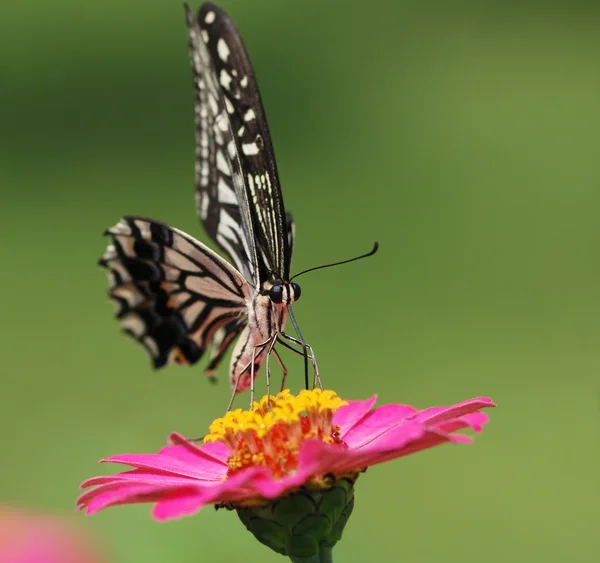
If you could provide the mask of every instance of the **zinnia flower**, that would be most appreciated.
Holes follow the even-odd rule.
[[[421,411],[409,405],[391,404],[372,409],[376,396],[364,401],[342,401],[334,391],[303,390],[297,397],[285,391],[274,397],[265,397],[248,411],[237,409],[214,421],[203,445],[197,445],[176,433],[170,435],[169,444],[156,454],[128,454],[113,456],[101,461],[129,465],[136,469],[114,475],[91,478],[82,484],[82,488],[93,487],[78,498],[78,507],[92,514],[111,505],[147,502],[155,503],[152,515],[159,521],[190,515],[209,504],[236,510],[243,523],[261,541],[279,553],[295,558],[321,556],[323,560],[329,560],[331,548],[339,539],[353,506],[353,485],[360,473],[370,466],[445,443],[469,443],[473,438],[455,432],[466,427],[480,432],[488,417],[479,409],[495,406],[489,398],[475,398],[447,407],[432,407]]]

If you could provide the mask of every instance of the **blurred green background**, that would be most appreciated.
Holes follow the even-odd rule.
[[[357,505],[336,552],[336,561],[487,562],[597,562],[599,543],[598,483],[599,249],[600,13],[596,4],[396,2],[222,1],[242,32],[257,73],[274,141],[286,204],[298,223],[294,271],[365,252],[377,238],[381,253],[369,260],[303,277],[303,298],[294,309],[304,335],[316,347],[325,383],[349,399],[379,394],[380,402],[404,402],[424,407],[486,394],[499,403],[485,432],[469,447],[444,447],[370,469],[357,483]],[[0,151],[2,290],[2,403],[3,455],[0,502],[71,515],[81,480],[118,467],[97,467],[96,460],[114,453],[156,451],[172,429],[196,437],[224,410],[229,394],[225,379],[211,387],[198,367],[152,372],[146,354],[120,333],[107,299],[105,274],[95,265],[106,245],[101,233],[126,213],[164,220],[207,242],[194,212],[192,88],[181,3],[107,0],[95,3],[60,0],[53,3],[3,3],[0,25]],[[74,516],[118,562],[282,561],[244,531],[235,514],[207,509],[192,518],[164,524],[152,522],[147,505],[114,508],[90,518]],[[302,361],[284,355],[296,386],[301,385]]]

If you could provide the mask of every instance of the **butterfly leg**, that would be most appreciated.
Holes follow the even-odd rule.
[[[271,373],[270,366],[270,356],[272,352],[274,354],[282,370],[283,374],[281,390],[283,390],[287,374],[287,370],[274,346],[278,341],[277,337],[273,337],[269,345],[266,356],[266,376],[267,394],[269,397],[271,393],[270,390]]]
[[[233,389],[231,397],[227,407],[226,412],[230,412],[235,397],[237,393],[237,391],[241,377],[242,377],[243,371],[242,373],[241,371],[236,380],[236,383]]]
[[[257,365],[257,361],[266,348],[272,341],[272,339],[268,339],[263,342],[253,345],[250,359],[236,377],[231,398],[228,405],[227,411],[231,410],[231,407],[239,386],[242,377],[249,369],[250,373],[250,391],[251,397],[250,404],[251,408],[255,397],[255,390],[254,383],[256,375],[255,371],[256,371],[260,364]]]
[[[275,356],[278,363],[281,368],[283,373],[281,387],[280,391],[283,391],[285,387],[285,384],[288,371],[281,358],[276,349],[273,346],[273,353]],[[282,342],[278,340],[277,340],[280,344]]]
[[[254,375],[255,367],[255,354],[256,346],[253,350],[252,360],[240,373],[236,379],[236,383],[233,389],[231,397],[227,407],[226,412],[230,411],[238,389],[239,383],[243,374],[249,369],[251,378],[250,391],[251,396],[250,405],[252,406],[254,399],[254,385],[255,373]]]
[[[240,381],[245,372],[250,368],[251,380],[251,405],[253,404],[254,396],[254,375],[255,355],[255,351],[257,347],[256,345],[253,349],[251,361],[241,370],[236,379],[236,382],[233,388],[231,397],[227,407],[226,412],[230,411],[238,389]]]
[[[287,349],[291,351],[300,356],[304,357],[305,355],[303,351],[300,351],[295,348],[285,341],[279,338],[278,338],[277,342]],[[312,361],[312,355],[311,357],[308,353],[307,358]],[[299,342],[298,340],[299,345],[303,345]]]
[[[255,367],[256,349],[256,345],[253,349],[252,356],[250,363],[250,407],[251,409],[254,402],[255,394]]]
[[[251,378],[250,383],[250,408],[254,404],[255,396],[255,370],[256,362],[257,358],[261,355],[265,348],[269,344],[269,340],[258,344],[253,347],[251,360],[249,365],[250,369]],[[267,369],[267,395],[268,393],[269,386],[268,371],[268,367]],[[267,363],[268,361],[268,355],[267,357]],[[258,348],[260,350],[257,352]]]
[[[321,390],[323,389],[322,382],[319,373],[317,360],[313,349],[311,346],[285,333],[281,333],[281,336],[293,343],[303,347],[303,352],[299,351],[280,340],[281,344],[298,354],[308,358],[311,362],[313,366],[314,375],[313,382],[313,389],[318,385]],[[311,352],[306,355],[306,351]]]

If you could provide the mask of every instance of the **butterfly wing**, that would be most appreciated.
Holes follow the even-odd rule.
[[[291,264],[293,252],[294,243],[295,239],[295,224],[292,216],[289,212],[286,214],[287,230],[287,252],[286,261],[288,269],[291,268]]]
[[[198,215],[208,235],[230,258],[240,272],[256,287],[259,283],[256,252],[249,207],[240,160],[237,154],[232,127],[228,115],[218,78],[195,16],[188,5],[184,4],[188,29],[190,58],[193,74],[194,88],[195,136],[196,149],[195,172],[196,202]]]
[[[161,367],[167,363],[192,364],[199,360],[210,343],[215,344],[211,361],[215,368],[225,350],[222,332],[235,336],[246,323],[246,300],[250,298],[251,290],[243,276],[211,250],[185,233],[161,223],[137,217],[125,217],[106,232],[113,239],[99,263],[109,271],[110,283],[109,295],[118,306],[116,315],[125,331],[143,345],[151,355],[155,367]]]
[[[205,3],[195,19],[190,9],[186,6],[190,40],[190,52],[194,74],[196,130],[196,189],[199,215],[209,235],[230,257],[246,278],[259,288],[265,280],[289,280],[290,254],[288,228],[272,144],[256,79],[241,37],[233,22],[223,10],[211,3]]]

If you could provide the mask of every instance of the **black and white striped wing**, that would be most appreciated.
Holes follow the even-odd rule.
[[[213,3],[204,3],[196,18],[186,5],[190,41],[190,53],[194,74],[196,130],[196,190],[199,215],[209,235],[231,258],[234,263],[255,287],[259,287],[264,280],[289,280],[291,252],[289,244],[289,233],[272,144],[259,91],[251,64],[239,33],[229,16]]]
[[[244,277],[210,249],[183,232],[158,222],[136,217],[125,217],[105,232],[113,239],[99,263],[109,271],[110,286],[109,295],[118,306],[116,315],[125,331],[143,345],[151,355],[155,367],[161,367],[167,363],[192,364],[199,360],[208,346],[213,345],[209,369],[215,369],[231,341],[247,325],[246,300],[251,296],[251,289]]]

